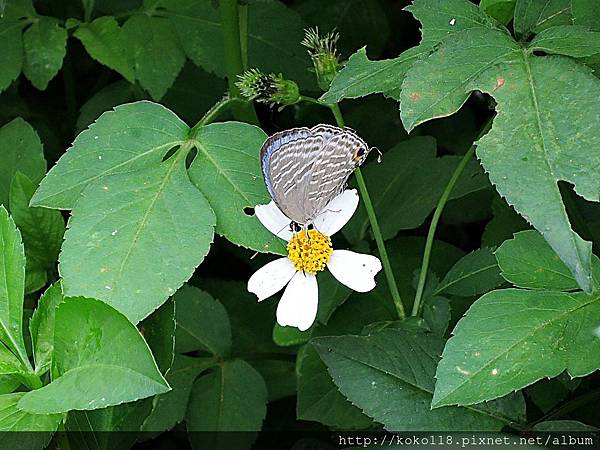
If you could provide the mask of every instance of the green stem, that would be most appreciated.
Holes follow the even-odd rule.
[[[473,143],[461,160],[455,170],[436,206],[428,231],[418,283],[411,314],[413,316],[419,316],[423,300],[423,296],[431,254],[435,234],[441,215],[453,189],[461,175],[466,165],[473,155],[476,148],[476,143]],[[490,119],[484,126],[476,139],[477,140],[491,129],[492,119]]]
[[[84,21],[86,22],[90,22],[93,10],[94,10],[95,0],[83,0],[82,3],[83,3],[84,11]]]
[[[397,312],[400,319],[403,320],[406,316],[404,308],[389,259],[381,232],[372,202],[363,176],[360,168],[356,168],[355,172],[358,188],[362,197],[379,253],[390,292]],[[345,123],[340,109],[337,104],[325,105],[332,109],[331,110],[339,127],[344,127]],[[323,105],[317,100],[307,97],[302,97],[304,101],[315,102]]]
[[[221,21],[224,34],[224,42],[228,84],[231,98],[242,98],[239,88],[236,86],[237,76],[243,73],[244,68],[241,41],[240,38],[239,13],[237,0],[220,0],[220,7]],[[247,102],[234,106],[234,117],[238,120],[257,124],[258,120],[252,104]]]
[[[191,128],[190,132],[190,136],[193,136],[199,128],[215,121],[223,112],[232,107],[239,104],[244,103],[241,99],[237,98],[233,98],[225,97],[218,102],[210,108],[202,118]]]

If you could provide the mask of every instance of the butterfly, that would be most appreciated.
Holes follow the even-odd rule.
[[[343,191],[346,182],[351,173],[363,163],[371,149],[353,130],[322,124],[309,128],[294,128],[277,133],[268,138],[263,145],[260,152],[261,167],[267,189],[276,205],[298,227],[306,227],[320,214],[331,200]]]

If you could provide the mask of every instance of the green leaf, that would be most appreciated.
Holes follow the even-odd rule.
[[[514,9],[515,9],[516,0],[482,0],[478,6],[489,16],[494,18],[506,26],[513,18]]]
[[[187,353],[195,351],[204,351],[219,357],[227,357],[231,350],[231,330],[227,312],[220,302],[216,300],[207,293],[190,285],[184,285],[174,296],[176,307],[176,347],[178,353]]]
[[[186,416],[186,423],[192,447],[196,449],[220,449],[245,448],[251,444],[255,437],[252,433],[221,433],[229,431],[260,431],[266,413],[267,389],[264,381],[259,373],[251,366],[243,360],[236,359],[223,362],[214,371],[200,377],[194,384],[191,395]],[[193,433],[207,431],[213,433]]]
[[[120,80],[108,85],[97,92],[81,106],[79,115],[76,126],[78,132],[85,130],[91,124],[104,112],[112,109],[122,104],[131,102],[135,99],[134,92],[135,86],[124,80]]]
[[[157,167],[169,150],[181,144],[187,139],[188,126],[172,112],[159,104],[145,101],[118,106],[114,110],[105,113],[85,131],[78,135],[71,147],[48,173],[32,199],[32,205],[58,209],[72,209],[87,185],[107,175],[134,171],[146,168]]]
[[[436,157],[436,141],[430,137],[416,137],[400,143],[385,153],[385,163],[381,164],[374,162],[367,164],[363,170],[364,177],[369,190],[384,239],[393,238],[400,230],[416,228],[422,224],[434,208],[461,158],[457,156]],[[489,186],[489,182],[477,163],[473,162],[468,167],[462,182],[457,186],[450,198],[458,198],[466,194]],[[344,228],[344,234],[352,242],[357,242],[365,237],[370,224],[362,202],[350,222]],[[386,180],[385,184],[379,181]],[[421,169],[427,166],[427,170]]]
[[[25,263],[24,252],[20,234],[14,223],[5,208],[0,204],[0,340],[25,363],[28,359],[22,334]]]
[[[348,399],[375,420],[382,423],[386,429],[395,431],[464,430],[500,430],[507,419],[485,407],[471,408],[448,407],[431,410],[430,407],[434,385],[434,372],[443,343],[440,337],[432,334],[414,333],[400,329],[388,329],[368,336],[345,336],[316,338],[313,343],[339,389]]]
[[[2,151],[3,158],[0,167],[0,204],[8,205],[10,186],[13,178],[18,170],[27,176],[37,184],[44,175],[46,171],[46,163],[44,159],[42,145],[36,132],[27,122],[20,118],[17,118],[0,128],[0,147]]]
[[[136,324],[168,299],[189,278],[208,252],[213,237],[214,215],[206,199],[190,182],[185,169],[185,152],[180,151],[156,168],[104,177],[87,187],[72,213],[60,258],[60,271],[63,278],[63,289],[66,296],[84,296],[99,299],[113,306]],[[156,242],[160,236],[160,246]]]
[[[23,367],[21,361],[0,341],[0,375],[4,376],[7,375],[17,375],[23,372]]]
[[[247,66],[258,68],[265,72],[282,73],[287,79],[292,79],[302,85],[314,86],[314,75],[309,72],[310,62],[305,48],[300,45],[303,35],[304,25],[299,15],[279,1],[253,1],[248,4],[247,43]],[[165,8],[164,14],[173,23],[186,54],[195,64],[220,76],[226,76],[225,58],[220,13],[210,0],[162,0],[159,5]],[[286,61],[283,66],[280,61]]]
[[[295,365],[293,361],[289,361],[278,359],[259,359],[252,361],[252,365],[261,375],[265,381],[268,392],[268,401],[271,402],[287,397],[295,396],[297,392],[297,385],[296,380]]]
[[[437,381],[433,402],[434,407],[456,404],[471,404],[496,398],[524,387],[542,378],[556,376],[566,369],[571,376],[578,377],[587,375],[598,368],[600,359],[600,342],[597,336],[597,318],[600,313],[600,303],[597,296],[589,296],[583,293],[566,293],[547,291],[529,291],[513,289],[493,291],[483,296],[473,304],[463,319],[459,322],[446,346],[436,374]],[[542,355],[538,358],[532,358],[531,354]]]
[[[23,66],[23,72],[36,88],[41,90],[45,90],[49,82],[58,72],[62,66],[63,59],[66,53],[67,32],[63,27],[59,26],[57,19],[49,17],[39,17],[23,34],[24,61]]]
[[[400,90],[401,81],[408,69],[421,57],[429,53],[429,49],[418,47],[409,49],[396,58],[376,61],[368,60],[365,46],[352,55],[344,67],[334,79],[328,91],[321,96],[320,100],[326,103],[336,103],[346,98],[359,98],[374,93],[382,93],[387,96],[398,99]]]
[[[600,130],[591,125],[600,112],[600,104],[594,100],[600,93],[600,80],[592,75],[589,70],[565,57],[534,57],[521,53],[512,63],[499,66],[484,73],[472,86],[492,95],[498,103],[498,112],[491,131],[478,142],[477,155],[500,194],[540,232],[573,273],[579,284],[586,291],[591,291],[591,243],[583,240],[572,230],[557,183],[561,180],[574,184],[576,193],[588,200],[598,201],[600,178],[593,169],[595,158],[587,149],[600,145]],[[533,192],[523,186],[535,186]],[[556,106],[559,97],[560,107]]]
[[[161,432],[169,430],[184,419],[190,395],[194,381],[200,373],[215,364],[214,358],[193,358],[181,355],[176,355],[171,370],[167,373],[166,378],[172,390],[166,393],[155,396],[152,401],[152,410],[149,416],[145,420],[142,426],[142,431],[149,432]]]
[[[20,74],[23,64],[23,43],[21,33],[22,24],[15,20],[9,20],[7,17],[0,20],[0,92],[6,89]]]
[[[463,105],[470,93],[469,84],[487,69],[514,56],[522,50],[506,32],[481,28],[474,28],[459,32],[446,39],[432,55],[413,65],[406,74],[400,95],[402,123],[409,132],[419,124],[431,119],[451,115]]]
[[[538,33],[553,26],[571,24],[571,0],[548,0],[544,1],[534,0],[517,0],[514,13],[514,28],[516,33],[526,37],[532,32]]]
[[[133,15],[124,24],[122,30],[124,38],[130,48],[133,56],[135,71],[135,76],[143,88],[149,92],[153,99],[160,100],[177,77],[185,62],[185,55],[177,36],[175,26],[169,21],[163,18],[153,17],[146,15]]]
[[[341,305],[349,298],[353,291],[342,284],[328,271],[324,271],[317,274],[319,293],[317,319],[321,324],[326,324],[331,316],[336,310]]]
[[[405,8],[413,14],[421,24],[421,28],[422,36],[421,45],[426,45],[430,48],[454,33],[464,30],[475,28],[498,29],[502,28],[499,24],[474,4],[466,0],[415,0],[412,5]]]
[[[557,26],[546,29],[540,33],[529,43],[528,48],[532,51],[541,51],[550,54],[559,54],[578,58],[582,57],[591,56],[600,53],[600,32],[589,31],[588,27],[582,26],[565,25],[561,26]]]
[[[213,123],[198,129],[194,142],[198,152],[189,170],[190,179],[209,201],[217,217],[216,232],[236,244],[259,251],[268,251],[281,254],[287,254],[284,244],[261,224],[256,217],[245,213],[245,208],[253,208],[258,204],[268,204],[270,199],[261,175],[259,157],[260,149],[267,137],[261,129],[252,125],[237,122]]]
[[[539,233],[533,230],[516,233],[513,239],[506,241],[496,250],[495,254],[503,276],[506,280],[519,287],[534,289],[557,290],[573,290],[578,288],[577,282],[569,270]]]
[[[571,228],[557,184],[560,179],[574,184],[576,192],[588,200],[598,200],[598,176],[589,172],[590,160],[586,150],[600,143],[600,132],[581,117],[595,117],[600,109],[592,93],[600,90],[600,81],[590,74],[589,70],[566,58],[556,57],[535,57],[521,50],[511,38],[502,32],[474,28],[454,35],[453,39],[445,41],[432,56],[412,68],[405,79],[401,102],[402,118],[408,129],[423,121],[453,113],[462,105],[471,90],[478,89],[493,96],[498,104],[497,113],[492,130],[478,142],[477,154],[499,193],[538,229],[575,275],[580,285],[587,291],[591,291],[590,244],[582,240]],[[524,189],[523,185],[536,186],[535,191]],[[560,109],[556,107],[557,94],[561,99]]]
[[[573,24],[586,26],[595,31],[600,31],[600,24],[598,21],[598,15],[597,6],[593,0],[571,0],[571,9]]]
[[[534,431],[547,433],[554,432],[554,433],[559,432],[596,432],[600,429],[574,420],[553,420],[537,423],[533,428]],[[560,446],[559,437],[554,437],[552,442]],[[563,437],[568,440],[570,438],[575,440],[574,443],[578,442],[574,436]]]
[[[453,266],[435,290],[435,294],[442,293],[467,297],[474,296],[487,292],[501,285],[504,281],[492,250],[484,247],[466,255]]]
[[[10,190],[10,209],[13,218],[22,235],[27,262],[27,276],[33,271],[40,271],[45,279],[48,272],[53,272],[62,243],[65,230],[64,220],[60,212],[38,207],[29,207],[30,201],[36,189],[36,185],[24,174],[18,172],[14,175]]]
[[[5,448],[21,448],[42,449],[47,443],[51,435],[57,428],[62,418],[62,414],[34,414],[21,410],[17,405],[26,393],[21,392],[16,393],[0,395],[0,433],[0,438],[4,446],[11,445]],[[15,433],[5,433],[8,432],[32,432],[30,433],[19,433],[18,438],[21,442],[16,446],[9,444],[14,440]],[[41,442],[41,444],[36,445],[32,442]]]
[[[373,423],[371,419],[363,414],[361,410],[354,405],[341,394],[329,375],[326,367],[319,357],[317,352],[312,345],[307,345],[299,352],[297,362],[298,390],[296,408],[297,419],[316,421],[328,426],[338,429],[362,429],[370,427]]]
[[[128,44],[127,37],[122,30],[114,17],[104,16],[96,19],[90,23],[84,23],[79,25],[73,35],[81,41],[89,54],[93,58],[102,64],[116,71],[132,84],[135,80],[133,63],[131,55],[128,52]]]
[[[100,301],[78,297],[65,299],[57,308],[55,318],[54,350],[52,364],[52,382],[40,389],[28,392],[19,402],[19,408],[30,413],[58,413],[75,409],[82,410],[98,409],[132,401],[169,391],[170,387],[159,371],[148,346],[135,326],[117,311]]]
[[[223,99],[223,95],[227,90],[227,84],[225,80],[214,75],[198,67],[190,61],[187,61],[174,83],[161,100],[162,104],[177,112],[180,117],[184,119],[187,123],[196,123],[203,117],[205,113],[219,101]],[[211,88],[199,89],[198,86],[206,86]]]
[[[444,336],[447,330],[451,319],[451,310],[449,301],[445,297],[437,296],[429,296],[424,299],[422,316],[427,326],[432,332]]]
[[[400,100],[400,87],[405,74],[415,62],[428,54],[435,45],[443,39],[454,33],[467,29],[484,27],[493,28],[497,26],[495,22],[473,4],[464,0],[417,0],[407,8],[422,24],[422,39],[419,46],[408,49],[396,58],[377,61],[372,61],[367,58],[366,48],[362,48],[352,55],[347,63],[333,81],[328,92],[322,95],[320,100],[326,103],[335,103],[345,98],[356,98],[375,93],[382,93],[389,97]]]
[[[69,412],[65,428],[67,437],[72,448],[91,450],[128,450],[133,446],[140,435],[139,430],[144,420],[150,412],[151,406],[151,399],[146,399],[141,401],[89,411],[73,411]]]
[[[163,375],[169,372],[173,363],[175,354],[175,332],[176,328],[175,313],[175,303],[172,297],[148,317],[140,323],[139,329],[151,350],[158,367]]]
[[[55,315],[57,306],[63,301],[63,297],[60,282],[58,282],[48,288],[40,299],[38,305],[31,318],[29,323],[29,327],[32,341],[33,353],[35,364],[35,372],[38,376],[44,374],[50,367],[54,345]]]
[[[493,218],[487,223],[482,236],[482,246],[491,247],[496,247],[508,239],[512,239],[514,233],[529,228],[527,222],[519,215],[504,201],[499,197],[495,197],[492,202]]]

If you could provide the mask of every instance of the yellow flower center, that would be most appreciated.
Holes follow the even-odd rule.
[[[332,252],[331,237],[321,234],[316,229],[311,229],[307,232],[303,230],[293,236],[287,246],[288,254],[288,258],[294,263],[296,270],[312,274],[324,270],[331,257]]]

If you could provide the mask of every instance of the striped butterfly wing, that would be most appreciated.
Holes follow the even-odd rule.
[[[328,203],[335,197],[343,191],[348,178],[352,173],[365,159],[369,151],[367,144],[353,132],[349,130],[337,128],[338,132],[327,139],[313,165],[311,176],[308,186],[307,195],[305,203],[310,209],[307,213],[310,221],[324,210]]]
[[[281,211],[289,218],[299,224],[306,224],[309,220],[306,202],[308,186],[314,162],[323,146],[323,137],[312,133],[309,128],[297,128],[275,134],[266,141],[261,152],[261,159],[263,174],[269,193]]]

